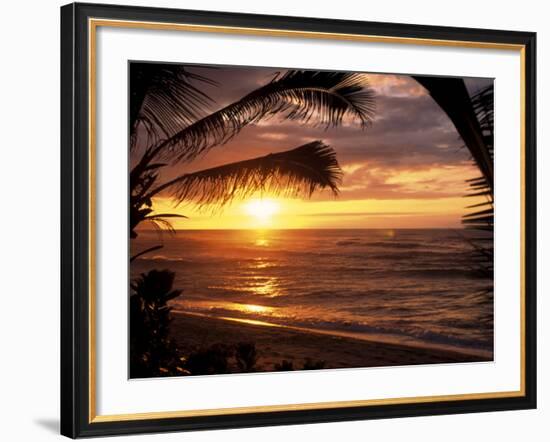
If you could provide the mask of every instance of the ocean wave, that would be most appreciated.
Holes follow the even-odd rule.
[[[369,246],[389,248],[409,249],[416,248],[425,247],[425,243],[414,242],[408,241],[372,241],[364,243]]]
[[[410,268],[408,269],[400,270],[399,273],[405,274],[408,276],[415,276],[425,278],[458,278],[481,279],[486,278],[478,272],[472,269],[456,268]]]
[[[337,246],[349,246],[365,244],[365,242],[358,238],[356,239],[352,238],[352,239],[336,241],[335,244]]]
[[[132,265],[132,278],[149,268],[168,268],[176,273],[175,287],[183,291],[182,302],[203,306],[202,311],[197,306],[194,311],[217,316],[235,316],[295,326],[341,333],[393,335],[414,341],[460,346],[490,348],[492,340],[493,298],[487,289],[492,283],[470,268],[473,264],[466,246],[439,232],[398,232],[394,238],[387,238],[372,232],[308,232],[303,234],[280,232],[264,247],[250,245],[251,237],[217,233],[202,233],[194,243],[178,239],[168,244],[158,254],[151,253],[138,258]],[[221,309],[207,310],[204,306],[232,302],[273,307],[281,316]],[[149,245],[137,243],[144,249]]]
[[[368,335],[385,335],[412,339],[427,343],[438,344],[484,350],[492,350],[492,340],[483,340],[478,337],[472,339],[456,334],[436,332],[432,330],[415,327],[397,326],[391,326],[373,325],[348,321],[305,321],[293,320],[289,325],[306,328],[317,329],[325,331],[333,331],[337,333],[338,331],[349,332]]]
[[[491,314],[490,321],[482,321],[476,320],[476,321],[460,319],[458,318],[441,319],[437,321],[437,324],[446,327],[458,329],[468,330],[493,329],[493,319]]]
[[[145,256],[141,256],[136,260],[141,261],[152,261],[179,262],[187,262],[192,263],[193,261],[179,257],[174,256],[158,255],[154,255],[150,256],[144,255]]]
[[[411,250],[405,251],[397,250],[399,251],[394,251],[382,253],[378,252],[371,252],[363,255],[371,259],[383,260],[408,259],[414,259],[418,258],[423,259],[429,259],[442,260],[447,260],[454,262],[458,260],[466,260],[472,255],[468,252],[459,253],[452,251],[448,251],[444,250],[440,251],[428,250]]]
[[[479,336],[472,338],[448,332],[441,332],[419,327],[410,321],[393,321],[391,326],[362,323],[351,320],[319,320],[311,318],[300,318],[295,316],[291,317],[282,315],[266,315],[258,313],[248,314],[229,309],[217,307],[208,309],[192,309],[190,310],[220,317],[237,317],[241,319],[252,319],[273,323],[278,325],[319,331],[336,335],[350,335],[367,339],[371,338],[375,335],[393,337],[397,341],[416,342],[420,344],[433,344],[444,345],[459,348],[491,351],[493,347],[492,338],[483,338]],[[458,331],[476,329],[474,320],[470,329],[463,324]]]
[[[406,249],[422,247],[424,245],[418,242],[404,241],[373,241],[356,239],[337,240],[334,244],[339,247],[361,246],[370,247],[399,248],[408,248]]]

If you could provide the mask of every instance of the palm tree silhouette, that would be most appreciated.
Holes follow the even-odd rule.
[[[283,118],[326,128],[340,125],[346,116],[365,128],[371,123],[374,113],[374,95],[365,75],[356,73],[291,70],[274,76],[272,80],[233,103],[210,113],[204,111],[213,107],[213,100],[201,89],[201,85],[218,85],[212,79],[191,72],[188,68],[173,64],[131,63],[130,68],[130,118],[131,150],[145,141],[143,153],[130,171],[130,236],[137,237],[136,226],[143,222],[151,222],[157,227],[171,229],[170,218],[183,216],[170,213],[154,214],[152,198],[162,192],[168,192],[177,202],[192,201],[198,204],[223,206],[236,198],[244,198],[258,191],[268,192],[274,195],[311,196],[315,191],[327,188],[336,195],[342,174],[334,150],[318,139],[293,149],[182,175],[168,181],[160,182],[162,169],[170,164],[190,162],[213,147],[227,143],[246,126],[277,115]]]
[[[467,181],[470,191],[464,196],[469,197],[484,197],[484,201],[466,207],[472,210],[463,217],[463,223],[466,228],[484,232],[485,233],[469,241],[475,252],[473,257],[475,268],[480,275],[492,280],[493,276],[494,248],[493,244],[494,234],[494,88],[492,84],[483,88],[471,97],[468,92],[464,80],[459,78],[439,77],[412,77],[428,90],[434,100],[448,116],[457,130],[470,154],[472,159],[480,171],[480,176]],[[494,293],[492,281],[483,291],[490,294]]]

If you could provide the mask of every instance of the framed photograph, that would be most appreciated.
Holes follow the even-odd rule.
[[[71,4],[61,8],[61,195],[62,199],[61,266],[61,433],[73,437],[289,424],[536,408],[535,33],[86,4]]]

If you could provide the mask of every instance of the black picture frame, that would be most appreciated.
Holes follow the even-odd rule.
[[[536,33],[524,32],[321,19],[182,10],[174,9],[74,3],[61,7],[61,434],[72,438],[109,435],[293,424],[462,413],[536,408],[536,77]],[[90,251],[88,232],[90,221],[89,203],[90,199],[88,144],[89,137],[89,85],[88,81],[89,41],[89,18],[265,29],[273,29],[317,33],[347,34],[420,39],[521,45],[524,52],[524,165],[524,294],[524,395],[520,396],[346,407],[230,414],[210,416],[150,418],[136,420],[94,421],[90,417],[90,355],[89,351],[90,315],[89,305]]]

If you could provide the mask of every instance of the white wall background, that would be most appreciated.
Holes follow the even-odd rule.
[[[63,2],[56,0],[29,0],[3,4],[0,46],[0,188],[2,192],[0,226],[0,403],[1,407],[0,436],[2,440],[53,440],[58,438],[59,380],[59,112],[59,7]],[[546,104],[550,102],[550,93],[543,80],[549,77],[550,63],[547,57],[550,49],[549,12],[542,1],[525,0],[521,2],[465,0],[451,2],[394,0],[390,2],[362,2],[355,0],[340,0],[336,2],[300,2],[289,0],[266,2],[242,0],[148,0],[140,1],[120,0],[126,4],[288,15],[534,31],[538,32],[538,63],[539,227],[550,221],[550,210],[544,202],[544,189],[550,187],[550,177],[542,174],[550,156],[543,147],[550,141],[550,133],[543,124],[549,120]],[[542,227],[539,232],[539,410],[297,426],[128,437],[119,440],[186,441],[264,441],[300,440],[331,441],[345,436],[353,440],[461,441],[468,440],[546,440],[550,433],[550,390],[548,376],[550,352],[543,336],[550,336],[550,322],[543,319],[550,310],[550,303],[545,296],[548,282],[543,279],[544,263],[550,250],[550,240]]]

